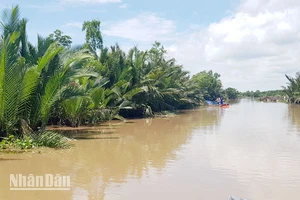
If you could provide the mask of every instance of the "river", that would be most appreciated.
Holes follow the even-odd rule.
[[[166,118],[144,119],[129,120],[125,122],[114,121],[102,124],[96,127],[83,127],[76,131],[72,131],[72,135],[76,140],[73,148],[65,150],[43,150],[30,153],[14,155],[0,154],[0,200],[64,199],[81,200],[93,199],[98,200],[161,200],[171,199],[176,200],[198,200],[202,199],[217,200],[226,200],[230,195],[242,197],[251,200],[270,200],[299,199],[300,192],[300,106],[281,103],[265,103],[244,99],[237,103],[231,104],[229,108],[209,107],[203,107]],[[58,174],[71,176],[71,189],[67,191],[10,191],[10,174],[40,175],[47,174]]]

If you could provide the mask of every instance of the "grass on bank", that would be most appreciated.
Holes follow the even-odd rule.
[[[13,151],[18,152],[24,150],[33,149],[39,147],[61,148],[70,148],[71,146],[68,139],[64,136],[58,133],[51,131],[45,131],[41,132],[28,134],[22,137],[17,137],[13,135],[11,135],[8,137],[2,138],[2,140],[0,143],[0,151]]]

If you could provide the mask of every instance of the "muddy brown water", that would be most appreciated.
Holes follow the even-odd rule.
[[[220,200],[227,199],[229,195],[239,196],[251,200],[269,200],[300,199],[300,107],[279,103],[264,103],[246,100],[230,105],[231,108],[205,107],[185,112],[179,115],[167,118],[131,120],[127,123],[113,122],[102,124],[96,127],[82,127],[77,130],[68,130],[68,135],[77,139],[72,149],[64,150],[43,150],[39,152],[16,155],[0,154],[0,200],[64,199],[81,200],[93,199],[98,200],[154,200],[166,199],[179,200],[197,200],[201,199]],[[71,179],[71,189],[67,191],[10,191],[10,174],[36,175],[53,174],[69,175]]]

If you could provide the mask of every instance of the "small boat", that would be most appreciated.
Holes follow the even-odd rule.
[[[219,105],[217,102],[208,100],[205,100],[208,105]]]
[[[207,100],[205,100],[208,105],[221,106],[219,107],[225,108],[229,108],[229,104],[224,104],[226,103],[220,104],[218,102]]]
[[[220,107],[223,108],[229,108],[229,104],[221,104]]]

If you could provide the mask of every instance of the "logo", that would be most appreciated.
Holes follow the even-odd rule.
[[[40,176],[34,176],[33,174],[29,174],[28,176],[21,174],[10,174],[10,190],[70,190],[70,176],[63,176],[59,174],[54,175],[52,174],[47,174]]]

